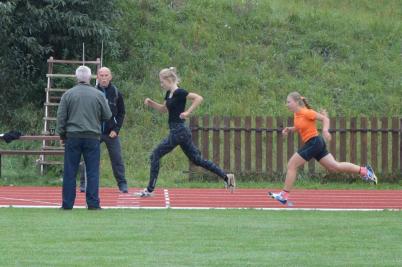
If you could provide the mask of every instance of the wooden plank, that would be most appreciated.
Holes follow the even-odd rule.
[[[259,130],[262,126],[262,117],[256,117],[255,120],[256,129],[255,136],[255,166],[257,174],[262,172],[262,132],[263,131]]]
[[[347,137],[346,128],[346,121],[344,117],[340,117],[339,119],[340,137],[340,155],[339,157],[341,162],[345,162],[346,160],[346,135]]]
[[[3,155],[64,155],[64,150],[0,150],[0,154]]]
[[[77,60],[61,60],[53,59],[53,57],[50,57],[47,61],[48,63],[65,64],[75,64],[82,65],[83,61]],[[85,61],[85,64],[100,64],[100,60],[99,58],[95,61]]]
[[[300,135],[299,133],[298,135],[296,131],[294,134],[297,134],[298,144],[298,149],[300,149],[304,144]],[[299,170],[302,172],[306,171],[305,170],[305,165],[307,164],[305,164],[301,166],[300,165]]]
[[[204,115],[203,118],[203,123],[202,127],[204,128],[202,132],[202,155],[205,159],[209,159],[209,128],[209,117],[208,115]]]
[[[293,133],[289,133],[287,137],[287,160],[288,162],[294,152],[294,135]],[[288,117],[287,120],[287,126],[290,127],[293,125],[293,117]]]
[[[21,137],[17,140],[28,141],[41,141],[45,140],[50,141],[59,141],[60,139],[61,138],[57,135],[31,135],[33,136],[27,135],[22,135],[24,136],[19,136]]]
[[[350,141],[349,145],[350,155],[350,162],[356,164],[357,164],[356,152],[357,148],[357,141],[356,134],[357,136],[356,130],[357,126],[357,122],[356,118],[351,118],[350,121]]]
[[[381,169],[383,174],[388,174],[388,131],[387,133],[388,125],[388,119],[387,117],[383,117],[382,119],[381,117],[381,130],[384,130],[381,135],[381,159],[382,157],[381,164]]]
[[[199,128],[198,130],[199,122],[199,117],[198,116],[190,117],[190,119],[189,125],[192,135],[192,140],[194,144],[198,149],[199,145]],[[195,171],[196,166],[189,160],[189,178],[190,180],[193,178],[193,174]]]
[[[276,163],[276,172],[282,173],[284,172],[283,163],[283,139],[281,131],[277,131],[276,134],[277,140],[276,147],[277,151],[276,156],[277,154]],[[279,117],[277,117],[276,120],[276,124],[278,129],[282,129],[283,127],[283,118]]]
[[[273,132],[270,130],[268,130],[266,133],[266,170],[267,174],[272,175],[273,163]],[[271,117],[267,117],[266,120],[266,127],[267,129],[271,129],[273,128],[273,118]]]
[[[231,147],[230,145],[231,141],[230,126],[231,118],[229,117],[224,117],[224,169],[228,171],[231,170]]]
[[[402,170],[402,117],[400,120],[399,136],[400,134],[399,150],[399,170],[401,174]]]
[[[220,129],[219,131],[220,123],[220,117],[216,116],[213,119],[213,160],[215,164],[220,165]]]
[[[376,117],[372,117],[371,120],[371,130],[372,128],[371,137],[371,165],[376,171],[378,168],[378,132],[377,134],[378,126],[378,120]]]
[[[67,91],[68,90],[70,89],[53,88],[45,88],[45,92],[63,92],[63,93]]]
[[[49,78],[76,78],[76,75],[74,74],[46,74],[46,77]],[[91,75],[92,80],[97,78],[97,75]]]
[[[59,106],[59,103],[56,103],[46,102],[42,105],[47,106]]]
[[[234,137],[235,161],[235,169],[237,172],[241,172],[242,168],[241,163],[241,130],[239,129],[241,126],[241,118],[239,117],[235,117],[234,120],[234,125],[236,129],[235,130]]]
[[[361,137],[361,145],[360,143],[361,154],[360,159],[361,165],[366,165],[367,163],[367,144],[368,146],[367,139],[367,132],[365,129],[367,129],[367,118],[363,117],[361,119],[361,124],[360,128],[364,129],[360,133]]]
[[[245,118],[245,170],[246,172],[250,172],[251,170],[251,130],[250,132],[251,124],[251,118],[252,117],[248,116],[246,117]]]
[[[398,133],[399,127],[399,121],[397,117],[393,117],[392,120],[392,131],[391,136],[392,148],[392,153],[391,151],[392,159],[392,174],[397,174],[399,170],[398,165],[399,157],[398,159],[399,145],[399,131]]]
[[[335,117],[331,117],[330,120],[330,125],[331,141],[329,145],[329,151],[333,156],[336,160],[337,156],[337,151],[336,147],[337,141],[337,133],[336,129],[337,125],[337,118]]]

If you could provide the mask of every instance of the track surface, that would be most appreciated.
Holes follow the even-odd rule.
[[[242,208],[275,210],[279,209],[298,210],[402,210],[402,190],[294,190],[291,195],[290,200],[294,202],[294,206],[290,207],[284,206],[269,198],[266,192],[273,191],[277,193],[278,189],[238,189],[232,194],[222,189],[158,189],[154,192],[154,196],[149,198],[142,198],[134,197],[133,193],[139,190],[138,188],[130,188],[130,193],[126,194],[121,193],[115,188],[100,188],[101,207],[106,208],[162,208],[183,209]],[[61,187],[0,187],[0,207],[42,207],[59,208],[61,201]],[[85,193],[78,192],[74,208],[85,208]]]

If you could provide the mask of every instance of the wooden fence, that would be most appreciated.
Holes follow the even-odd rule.
[[[193,141],[201,151],[204,157],[213,161],[227,171],[246,176],[259,175],[268,179],[275,177],[282,177],[285,172],[288,160],[302,144],[298,134],[289,134],[286,138],[280,133],[285,126],[293,126],[293,117],[286,118],[278,117],[234,117],[204,116],[200,117],[194,116],[190,120]],[[338,161],[348,161],[360,165],[370,163],[379,177],[394,181],[402,178],[402,118],[375,117],[369,118],[364,117],[358,118],[332,117],[331,120],[330,131],[332,135],[332,140],[326,147]],[[310,175],[327,173],[315,160],[311,160],[302,170]],[[190,163],[190,177],[201,170]]]

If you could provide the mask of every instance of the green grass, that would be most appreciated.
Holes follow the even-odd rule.
[[[92,212],[84,210],[62,211],[50,209],[26,209],[4,208],[0,210],[0,235],[3,243],[0,249],[0,266],[275,266],[400,266],[402,262],[400,237],[402,233],[400,223],[402,216],[401,212],[325,212],[230,210],[181,211],[177,210],[106,210],[99,212]]]

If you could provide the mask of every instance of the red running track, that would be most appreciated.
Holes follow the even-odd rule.
[[[198,209],[221,208],[242,208],[275,210],[279,209],[298,210],[402,210],[402,190],[294,190],[291,195],[290,200],[294,202],[294,206],[290,207],[284,206],[269,198],[266,192],[279,190],[275,189],[238,189],[232,194],[222,189],[157,189],[152,198],[142,198],[134,197],[133,193],[139,188],[130,188],[130,194],[122,194],[115,188],[100,188],[101,207],[106,208],[147,208]],[[53,208],[60,207],[61,199],[61,187],[0,187],[0,207],[48,207]],[[85,208],[85,193],[77,192],[77,197],[74,208]]]

